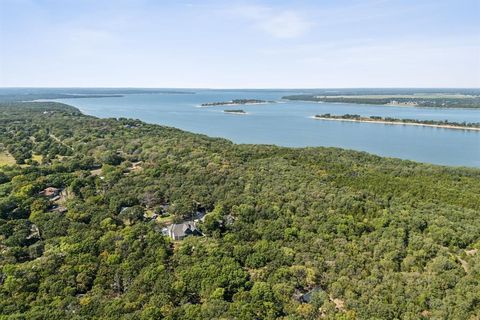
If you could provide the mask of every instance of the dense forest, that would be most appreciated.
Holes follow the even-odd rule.
[[[480,318],[480,170],[427,165],[333,148],[287,148],[265,145],[237,145],[223,139],[217,139],[130,119],[101,119],[81,114],[77,109],[63,104],[47,102],[0,102],[0,159],[12,159],[0,166],[0,319],[476,319]],[[165,224],[184,220],[200,209],[208,212],[199,226],[202,234],[175,241],[161,233]]]

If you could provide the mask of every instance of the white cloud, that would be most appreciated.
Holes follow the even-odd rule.
[[[234,8],[234,13],[238,16],[248,19],[255,27],[272,36],[278,38],[293,38],[301,36],[308,32],[313,25],[313,23],[306,17],[300,13],[290,10],[275,10],[269,7],[257,6],[243,6]]]
[[[358,44],[330,49],[326,47],[320,50],[314,46],[310,54],[305,53],[303,57],[292,56],[290,61],[296,58],[296,68],[300,70],[311,70],[311,75],[309,81],[318,83],[317,87],[328,86],[361,87],[478,87],[480,83],[480,62],[478,58],[479,47],[477,37],[453,38],[442,37],[429,39],[412,39],[374,44],[367,42],[363,45]]]

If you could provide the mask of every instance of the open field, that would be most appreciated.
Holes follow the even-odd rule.
[[[14,158],[6,151],[0,151],[0,166],[7,165],[12,165],[16,163]]]
[[[41,155],[34,155],[36,154],[32,155],[32,160],[39,162],[39,163],[42,162],[43,156]]]
[[[174,217],[174,216],[169,215],[167,216],[161,216],[156,219],[156,222],[160,224],[168,224],[173,223]]]

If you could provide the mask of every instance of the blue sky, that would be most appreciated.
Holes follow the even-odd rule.
[[[352,1],[341,0],[253,1],[238,1],[86,0],[0,0],[0,86],[85,87],[159,87],[234,88],[316,88],[339,87],[480,87],[480,0],[374,0]]]

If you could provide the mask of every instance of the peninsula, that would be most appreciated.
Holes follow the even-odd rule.
[[[156,94],[169,95],[192,94],[196,93],[193,91],[178,90],[156,89],[128,88],[26,88],[19,90],[0,90],[0,101],[5,102],[14,102],[23,101],[27,102],[32,101],[40,102],[43,100],[69,99],[92,98],[119,98],[131,94]]]
[[[473,94],[466,94],[465,92],[459,91],[460,92],[424,93],[416,93],[386,94],[363,94],[359,93],[349,94],[334,94],[330,93],[314,94],[305,94],[285,96],[282,99],[293,101],[322,102],[329,103],[345,103],[362,104],[404,107],[442,108],[467,108],[471,109],[480,108],[480,95],[476,92]]]
[[[480,123],[455,122],[451,122],[447,120],[443,121],[429,120],[407,119],[400,119],[396,118],[375,116],[365,117],[356,114],[334,115],[328,114],[316,115],[312,118],[319,120],[333,120],[338,121],[361,122],[376,123],[381,124],[404,125],[422,126],[442,128],[446,129],[467,130],[480,131]]]
[[[258,104],[274,103],[273,101],[269,101],[257,99],[232,99],[234,100],[217,102],[202,103],[201,106],[203,107],[214,106],[237,105]]]

